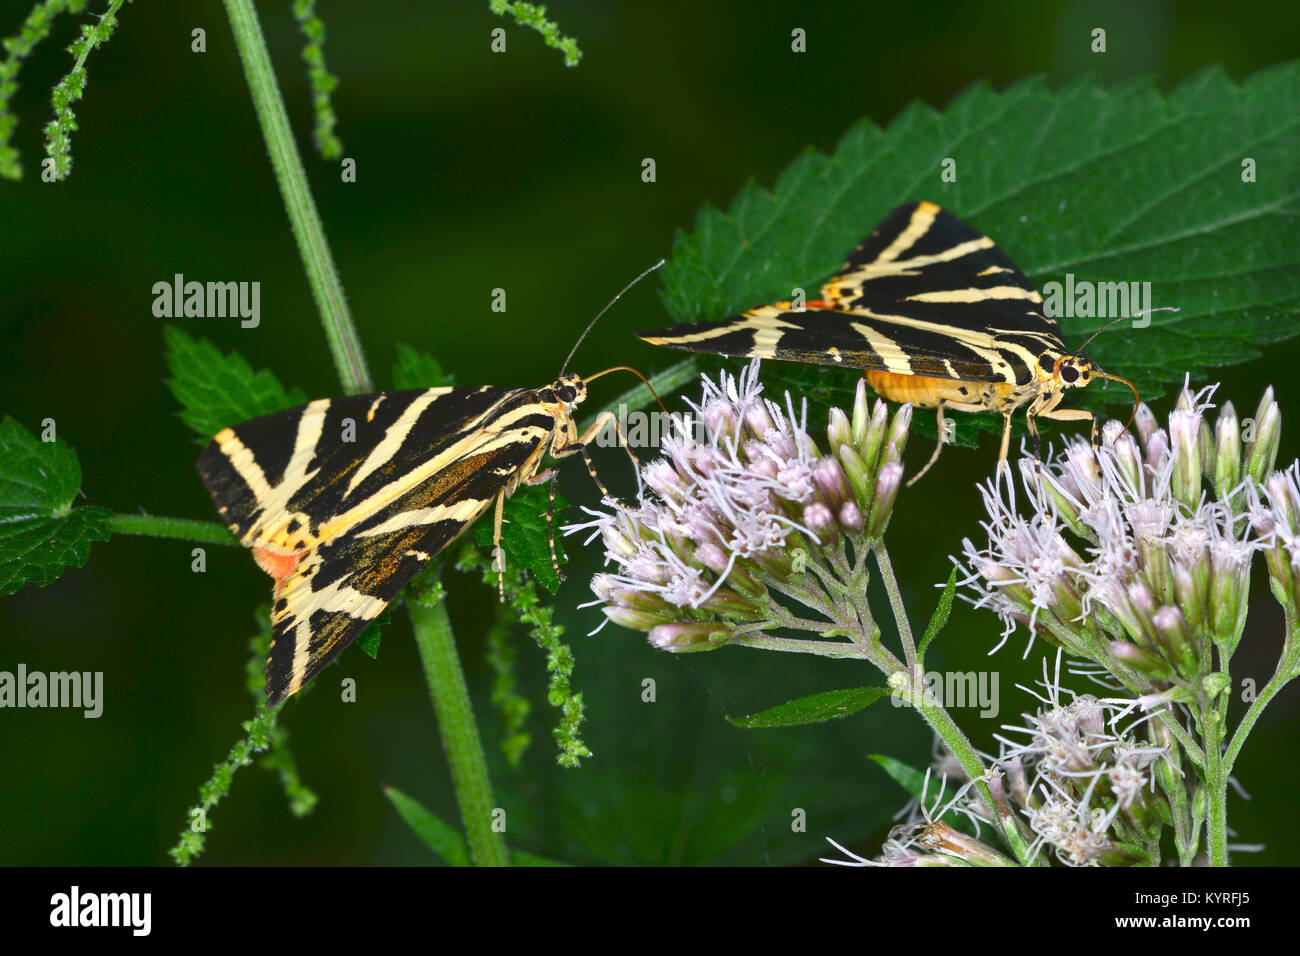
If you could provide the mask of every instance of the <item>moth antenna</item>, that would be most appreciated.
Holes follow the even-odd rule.
[[[608,303],[591,321],[581,334],[563,364],[557,379],[564,375],[569,363],[576,353],[577,349],[599,319],[628,291],[642,279],[662,266],[666,260],[661,259],[632,280],[620,291]]]
[[[585,381],[588,383],[608,373],[616,371],[625,371],[630,372],[639,378],[651,393],[657,403],[664,412],[668,413],[666,406],[654,388],[646,377],[636,369],[625,366],[618,366],[609,368],[590,376],[585,377]]]
[[[1081,345],[1070,354],[1077,356],[1096,338],[1102,333],[1118,322],[1132,318],[1132,316],[1119,316],[1104,325],[1097,330]]]

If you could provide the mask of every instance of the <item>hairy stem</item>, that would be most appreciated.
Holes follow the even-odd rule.
[[[138,535],[186,540],[226,545],[238,546],[239,542],[226,528],[215,522],[141,514],[119,514],[109,517],[108,528],[112,533]]]
[[[228,17],[282,196],[342,386],[349,393],[373,392],[374,388],[354,324],[292,132],[252,0],[224,0]]]
[[[874,551],[881,573],[882,581],[887,591],[900,636],[905,659],[910,668],[917,663],[917,653],[909,621],[895,574],[884,541],[880,540],[876,545]]]
[[[472,859],[478,865],[508,866],[508,857],[503,835],[493,829],[495,804],[483,749],[445,604],[440,602],[432,606],[424,606],[412,601],[408,605],[453,782]]]

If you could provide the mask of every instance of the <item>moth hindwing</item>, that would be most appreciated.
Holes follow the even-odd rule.
[[[540,466],[547,451],[557,458],[578,451],[587,436],[579,436],[571,413],[587,395],[582,378],[570,374],[541,389],[450,387],[323,399],[222,430],[203,451],[196,466],[224,522],[274,580],[271,645],[266,667],[268,704],[274,705],[299,689],[353,641],[417,572],[494,505],[498,563],[502,503],[521,484],[546,480]]]
[[[1093,420],[1088,411],[1057,408],[1066,388],[1086,386],[1094,377],[1109,377],[1082,355],[1068,351],[1035,286],[991,240],[932,202],[901,204],[852,252],[840,270],[823,285],[820,298],[799,309],[789,302],[765,306],[716,322],[686,323],[638,335],[653,344],[697,352],[800,361],[861,369],[869,384],[884,398],[938,410],[939,441],[929,463],[910,480],[917,480],[936,460],[944,438],[944,410],[998,412],[1005,418],[999,459],[1006,459],[1012,412],[1024,405],[1031,434],[1037,439],[1036,419]]]

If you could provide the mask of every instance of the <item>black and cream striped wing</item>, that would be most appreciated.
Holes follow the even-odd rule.
[[[758,308],[718,322],[687,323],[638,335],[653,344],[699,352],[791,360],[978,382],[1027,382],[1039,354],[1065,352],[1056,322],[1044,312],[1041,296],[1015,264],[988,238],[931,202],[900,205],[850,255],[843,268],[822,287],[822,299],[799,311],[784,303]]]
[[[538,459],[554,431],[555,420],[530,390],[484,387],[400,391],[322,400],[222,430],[204,450],[196,466],[223,520],[275,581],[271,646],[266,667],[268,703],[274,704],[298,690],[346,647],[373,620],[415,574],[491,505],[495,495]]]

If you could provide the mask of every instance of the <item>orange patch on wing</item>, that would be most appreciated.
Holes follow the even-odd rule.
[[[299,562],[306,552],[298,552],[290,554],[286,554],[275,552],[262,548],[253,548],[253,555],[258,565],[276,581],[274,596],[278,597],[285,583],[295,570]]]

